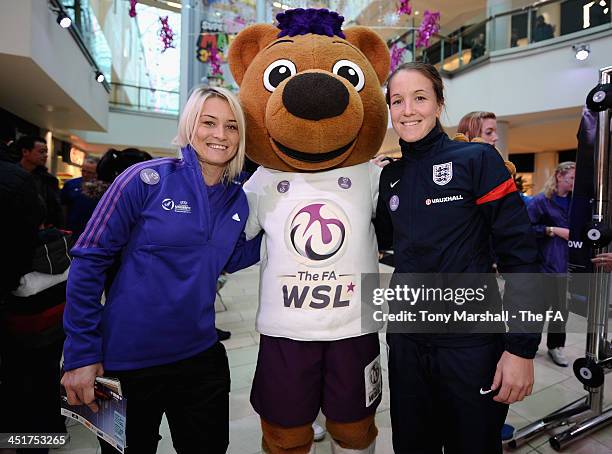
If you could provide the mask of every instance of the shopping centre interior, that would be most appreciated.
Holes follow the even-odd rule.
[[[257,20],[256,1],[177,1],[147,0],[136,2],[136,16],[130,17],[130,2],[121,0],[57,1],[28,0],[2,1],[0,59],[5,70],[0,88],[1,119],[12,124],[17,135],[29,133],[44,135],[50,145],[49,168],[67,178],[79,175],[79,164],[87,154],[99,156],[110,148],[138,147],[160,157],[175,154],[171,140],[175,136],[179,107],[194,86],[211,81],[236,88],[224,58],[231,40],[242,27]],[[357,24],[372,27],[392,46],[402,48],[401,61],[419,59],[435,63],[443,73],[447,97],[442,123],[451,135],[463,114],[474,110],[492,111],[498,116],[498,148],[518,164],[518,172],[524,175],[528,193],[539,192],[555,163],[575,157],[577,128],[585,96],[597,81],[597,70],[607,65],[610,52],[610,2],[546,1],[533,4],[528,0],[467,0],[459,4],[449,1],[412,1],[413,15],[398,15],[395,2],[334,0],[313,2],[297,0],[284,2],[261,2],[259,16],[272,22],[274,15],[290,7],[328,7],[344,15],[346,25]],[[415,33],[426,10],[440,12],[440,31],[430,39],[427,47],[416,47]],[[399,152],[398,138],[390,126],[381,153]],[[220,76],[211,77],[210,50],[214,41],[220,57]],[[166,49],[160,34],[164,17],[173,36]],[[66,14],[73,22],[67,30],[60,27],[56,21],[58,14]],[[541,15],[549,26],[550,36],[537,31],[536,22]],[[584,61],[576,58],[578,48],[588,50]],[[102,83],[96,80],[97,72],[104,76]]]
[[[250,23],[273,22],[276,14],[297,7],[329,8],[344,15],[345,25],[369,26],[383,38],[400,63],[416,60],[434,64],[441,73],[445,84],[446,103],[441,120],[446,133],[453,135],[463,114],[473,111],[488,111],[496,113],[499,139],[496,148],[515,165],[528,195],[539,193],[559,162],[575,161],[578,146],[576,137],[586,96],[597,83],[600,68],[612,65],[612,1],[598,0],[412,0],[412,14],[399,14],[396,1],[379,0],[1,0],[0,9],[0,122],[9,125],[16,139],[24,135],[44,136],[49,150],[47,168],[62,181],[81,176],[81,166],[88,156],[100,157],[110,149],[138,148],[156,157],[176,156],[177,149],[171,144],[177,132],[178,116],[191,90],[202,83],[238,90],[226,61],[228,49],[237,33]],[[248,400],[257,354],[258,335],[255,329],[258,272],[256,266],[229,277],[218,302],[217,327],[233,332],[226,344],[232,373],[230,453],[245,454],[260,452],[260,423]],[[508,423],[520,427],[579,397],[584,391],[570,368],[556,368],[541,351],[536,358],[536,386],[533,397],[511,407]],[[612,453],[612,426],[578,442],[567,453]],[[98,449],[93,435],[80,426],[71,426],[72,446],[56,452],[95,453]],[[389,403],[384,397],[377,416],[380,432],[377,453],[391,453]],[[439,29],[423,44],[417,35],[423,19],[434,11],[439,13]],[[543,434],[511,453],[553,453]],[[390,123],[379,154],[399,155],[398,137]],[[572,360],[584,354],[584,336],[570,332],[566,351]],[[158,453],[173,453],[168,427],[164,421]],[[317,453],[330,452],[328,439],[318,444]],[[612,393],[608,390],[605,398],[612,402]]]

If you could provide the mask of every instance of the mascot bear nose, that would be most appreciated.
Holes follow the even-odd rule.
[[[340,115],[345,111],[349,103],[349,92],[342,82],[331,76],[320,73],[307,73],[294,76],[290,81],[288,81],[283,91],[282,99],[284,105],[288,112],[297,117],[309,120],[320,120],[328,118],[332,118]]]

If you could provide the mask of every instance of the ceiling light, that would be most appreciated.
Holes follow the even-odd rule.
[[[105,77],[103,73],[99,71],[96,71],[95,78],[98,83],[102,83],[105,81]]]
[[[64,13],[59,11],[56,21],[60,27],[64,28],[64,29],[68,28],[72,25],[72,21],[70,17],[69,17]]]
[[[587,44],[576,44],[578,45],[573,45],[572,48],[574,50],[575,54],[575,58],[580,61],[584,61],[585,60],[589,57],[590,51],[590,46]]]

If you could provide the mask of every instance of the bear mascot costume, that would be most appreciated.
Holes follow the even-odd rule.
[[[303,453],[314,452],[312,424],[321,408],[324,413],[334,453],[373,453],[377,434],[374,417],[383,392],[377,327],[362,328],[360,281],[361,273],[378,273],[378,249],[372,221],[377,203],[380,168],[368,162],[380,148],[387,128],[387,109],[381,87],[388,74],[390,57],[386,44],[376,33],[364,27],[340,28],[344,17],[324,9],[295,9],[277,15],[278,25],[257,24],[240,31],[229,49],[229,66],[240,89],[240,98],[247,120],[247,155],[260,166],[245,185],[250,211],[246,232],[249,239],[263,230],[259,300],[256,327],[262,337],[250,401],[261,418],[264,452],[274,453]]]

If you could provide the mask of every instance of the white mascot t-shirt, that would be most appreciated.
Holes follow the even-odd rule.
[[[361,324],[361,273],[378,273],[378,248],[372,221],[376,208],[380,168],[369,163],[314,173],[297,173],[272,170],[260,166],[243,187],[248,199],[250,212],[246,228],[247,239],[253,238],[261,229],[265,231],[261,257],[260,302],[256,320],[256,328],[261,334],[298,340],[336,340],[364,335]]]

